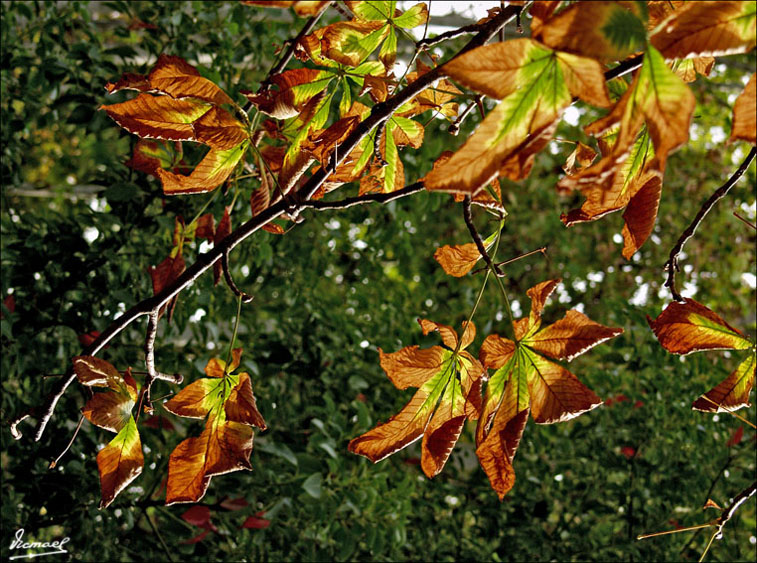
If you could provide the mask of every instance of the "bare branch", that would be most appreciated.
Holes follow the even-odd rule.
[[[448,131],[451,134],[455,136],[458,134],[461,124],[470,113],[476,107],[481,103],[481,95],[477,95],[474,99],[472,103],[467,106],[458,116],[454,122],[449,126]]]
[[[681,235],[669,254],[669,259],[664,266],[664,270],[667,271],[667,279],[663,286],[670,288],[673,298],[677,301],[683,301],[683,297],[679,293],[676,288],[675,279],[676,272],[679,271],[679,256],[686,242],[695,234],[696,230],[707,214],[718,201],[723,198],[743,175],[757,154],[757,148],[753,147],[747,156],[739,167],[728,180],[713,193],[703,204],[692,222]]]

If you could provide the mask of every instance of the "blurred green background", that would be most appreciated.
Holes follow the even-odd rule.
[[[449,196],[421,194],[389,204],[326,213],[304,212],[305,221],[282,238],[260,232],[231,255],[234,279],[256,299],[243,309],[239,338],[243,368],[252,375],[256,398],[270,429],[256,435],[252,470],[213,478],[204,500],[216,529],[194,544],[186,542],[204,530],[182,518],[189,505],[162,507],[161,488],[171,450],[182,439],[200,433],[200,423],[165,415],[171,427],[141,427],[146,471],[105,511],[98,511],[99,487],[95,454],[111,435],[85,422],[76,442],[54,471],[46,467],[71,437],[86,395],[75,385],[69,389],[40,443],[26,422],[19,442],[2,426],[2,556],[19,528],[40,542],[69,535],[69,559],[86,561],[175,560],[698,560],[709,534],[693,532],[635,542],[637,534],[706,522],[718,514],[701,508],[709,496],[722,505],[755,479],[755,431],[733,417],[692,412],[690,403],[736,368],[738,355],[716,351],[681,358],[665,353],[648,328],[644,315],[657,316],[670,297],[661,288],[666,254],[704,201],[735,169],[750,149],[744,142],[726,146],[733,101],[755,69],[755,53],[719,59],[711,77],[691,84],[698,101],[689,144],[670,157],[655,234],[629,263],[620,256],[620,215],[565,230],[558,216],[581,203],[579,197],[558,197],[554,188],[572,144],[556,141],[539,157],[528,181],[502,183],[508,217],[499,256],[502,260],[546,244],[549,252],[509,266],[507,285],[516,312],[528,314],[527,288],[557,276],[565,280],[544,313],[550,323],[577,305],[596,322],[624,328],[626,333],[572,362],[570,369],[608,404],[570,422],[549,426],[528,425],[515,460],[516,486],[500,504],[475,460],[472,426],[465,430],[444,472],[432,481],[421,475],[418,443],[376,465],[346,451],[348,441],[396,413],[413,392],[395,390],[378,365],[377,347],[389,352],[411,344],[436,344],[434,336],[421,337],[417,317],[457,326],[469,315],[482,276],[447,277],[432,257],[436,246],[469,242],[460,208]],[[2,166],[2,421],[40,402],[81,346],[78,335],[105,328],[117,314],[152,293],[148,270],[168,254],[175,215],[192,218],[209,196],[163,198],[158,181],[124,166],[135,140],[96,108],[129,95],[107,97],[103,85],[127,71],[147,72],[160,53],[180,55],[241,102],[240,89],[255,90],[275,60],[274,49],[296,34],[303,21],[286,10],[264,10],[227,2],[2,2]],[[733,217],[734,210],[755,222],[755,165],[708,217],[687,247],[678,286],[755,339],[755,232]],[[210,357],[226,353],[236,312],[236,299],[207,275],[181,295],[171,325],[161,322],[156,351],[159,368],[195,380]],[[755,500],[742,507],[707,557],[711,561],[755,560]],[[403,152],[408,184],[426,173],[440,152],[460,145],[476,124],[469,118],[457,139],[446,134],[446,121],[430,118],[423,148]],[[101,356],[121,368],[142,369],[143,322],[126,329]],[[487,334],[505,329],[504,307],[492,283],[475,318],[479,331],[473,352]],[[560,125],[557,138],[574,142],[597,113],[580,107]],[[239,181],[234,225],[247,219],[250,187]],[[491,217],[478,210],[474,219],[485,235],[497,227]],[[246,517],[257,515],[271,524],[265,529],[241,529]],[[210,205],[217,219],[234,195],[230,192]],[[443,57],[463,46],[463,38],[444,44]],[[227,510],[222,501],[241,498],[241,510]],[[179,389],[159,382],[154,397]],[[743,438],[736,445],[728,440],[743,426]],[[334,196],[354,195],[356,188],[347,186]],[[755,406],[740,413],[755,422]],[[327,11],[323,24],[340,17]]]

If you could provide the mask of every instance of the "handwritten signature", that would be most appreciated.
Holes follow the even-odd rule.
[[[48,555],[61,554],[65,554],[69,552],[62,547],[71,540],[68,536],[59,540],[48,542],[39,542],[35,541],[29,542],[24,542],[23,537],[25,532],[23,528],[16,530],[15,538],[10,545],[10,550],[23,549],[50,549],[55,551],[50,551],[20,555],[16,555],[9,557],[10,560],[40,557]]]

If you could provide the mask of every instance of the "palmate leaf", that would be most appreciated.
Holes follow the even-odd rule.
[[[624,331],[604,326],[573,310],[569,311],[563,319],[541,330],[541,312],[547,299],[560,280],[550,280],[533,287],[527,292],[532,302],[530,315],[515,322],[514,327],[517,343],[494,334],[488,336],[481,347],[480,358],[485,368],[495,370],[487,384],[482,411],[476,432],[477,456],[494,489],[501,500],[513,486],[515,478],[512,462],[529,413],[537,424],[549,424],[568,420],[599,406],[602,401],[565,368],[546,359],[540,353],[554,359],[568,361]]]
[[[592,221],[626,206],[623,256],[629,258],[643,244],[654,226],[661,192],[661,181],[669,153],[688,140],[688,129],[695,105],[694,96],[684,82],[668,68],[659,52],[650,46],[646,51],[643,64],[629,87],[609,114],[588,126],[585,131],[596,136],[612,132],[613,145],[605,142],[607,148],[598,162],[562,179],[557,185],[560,190],[579,189],[587,198],[581,208],[562,215],[561,220],[568,226],[587,221]]]
[[[533,156],[544,147],[550,138],[562,110],[570,104],[574,94],[596,105],[606,106],[610,104],[606,91],[601,65],[594,60],[551,50],[530,39],[517,39],[478,48],[454,59],[443,67],[447,75],[469,87],[502,101],[483,121],[475,132],[449,160],[426,176],[426,189],[474,194],[493,179],[502,174],[517,181],[528,174]]]
[[[430,479],[442,470],[461,432],[466,419],[476,420],[480,409],[480,380],[483,370],[479,362],[463,350],[475,338],[475,326],[467,325],[458,349],[457,335],[451,327],[425,320],[419,320],[424,334],[438,330],[446,347],[434,346],[429,349],[420,349],[416,346],[407,347],[388,355],[379,349],[381,365],[393,384],[400,389],[415,387],[419,388],[408,404],[397,414],[384,423],[352,440],[349,445],[349,451],[366,457],[375,463],[406,447],[422,437],[421,467]]]
[[[460,277],[464,276],[473,269],[476,264],[482,257],[475,242],[461,245],[445,245],[437,249],[434,254],[434,258],[442,267],[447,274],[456,277]],[[491,249],[497,237],[497,231],[484,240],[484,245],[487,251]]]
[[[250,143],[245,140],[240,144],[225,150],[211,149],[199,164],[194,168],[189,176],[174,173],[161,168],[156,171],[163,185],[165,195],[177,195],[208,192],[213,190],[225,181],[240,161]]]
[[[169,459],[166,504],[196,502],[203,497],[213,476],[243,469],[251,469],[249,458],[252,450],[253,434],[252,425],[265,430],[266,425],[256,406],[248,373],[230,374],[239,364],[242,349],[235,349],[229,366],[221,359],[212,359],[206,367],[205,371],[209,378],[200,379],[187,386],[164,405],[167,410],[179,416],[190,418],[206,418],[205,428],[201,435],[184,440],[174,450]]]
[[[710,412],[733,411],[749,405],[749,395],[754,383],[757,364],[754,345],[739,331],[731,326],[713,311],[692,299],[685,298],[683,302],[674,302],[667,306],[656,319],[647,318],[649,324],[662,346],[671,353],[683,355],[698,351],[727,349],[740,350],[753,349],[732,374],[715,387],[697,399],[692,405],[692,409]]]
[[[117,434],[97,455],[97,461],[101,485],[101,497],[100,508],[106,508],[124,488],[143,471],[143,457],[140,438],[132,412],[137,400],[137,384],[128,372],[124,377],[107,361],[91,356],[78,356],[73,359],[73,368],[79,382],[86,386],[97,387],[107,387],[108,391],[94,394],[82,410],[82,414],[93,424]]]
[[[144,92],[135,98],[125,102],[101,106],[115,122],[131,133],[144,138],[149,138],[178,141],[195,141],[195,133],[192,123],[210,110],[210,104],[194,100],[177,100],[168,96],[153,96]]]

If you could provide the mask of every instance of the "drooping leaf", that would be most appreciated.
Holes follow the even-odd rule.
[[[736,369],[725,380],[693,402],[692,409],[708,412],[728,412],[751,406],[749,395],[754,384],[757,367],[757,356],[753,353],[747,356]]]
[[[593,58],[599,58],[605,61],[622,60],[630,54],[643,49],[646,42],[646,33],[641,10],[638,4],[629,2],[622,3],[618,2],[593,1],[575,3],[547,21],[539,30],[540,40],[551,48]]]
[[[528,143],[553,127],[563,109],[571,103],[573,94],[600,105],[609,105],[601,67],[597,61],[550,50],[529,39],[517,39],[478,48],[452,60],[444,66],[445,73],[460,82],[489,96],[503,100],[484,120],[463,146],[443,165],[426,176],[426,189],[474,194],[504,171],[510,178],[517,179],[530,171],[530,166],[517,166],[511,171],[512,159],[524,151]],[[533,154],[533,148],[523,156]]]
[[[110,505],[117,495],[129,485],[142,472],[144,461],[140,437],[133,417],[129,416],[128,420],[113,440],[98,453],[97,461],[101,484],[101,499],[99,508],[103,509]]]
[[[657,27],[657,32],[651,36],[651,44],[668,59],[726,55],[747,52],[755,47],[757,26],[756,7],[755,2],[732,1],[720,0],[715,1],[687,2],[674,11]]]
[[[431,478],[442,470],[461,432],[465,419],[476,419],[480,406],[479,388],[482,369],[480,363],[463,350],[475,335],[475,327],[471,324],[467,326],[459,349],[457,349],[457,336],[451,327],[419,319],[424,333],[436,330],[440,332],[445,345],[453,350],[435,346],[424,351],[415,346],[405,348],[392,354],[385,354],[380,349],[381,365],[397,388],[419,387],[412,399],[399,413],[370,431],[352,440],[348,450],[366,457],[375,463],[423,437],[421,465],[425,474]]]
[[[733,112],[733,121],[731,135],[729,141],[737,140],[743,140],[753,144],[757,144],[757,74],[753,74],[750,79],[744,90],[735,101]]]
[[[667,351],[676,354],[685,355],[694,352],[706,350],[732,349],[743,350],[752,347],[751,342],[744,337],[741,332],[731,326],[710,309],[690,298],[685,298],[683,302],[674,302],[668,305],[656,319],[647,318],[649,324],[660,343]]]
[[[287,8],[292,7],[296,14],[301,17],[308,16],[312,16],[319,12],[331,2],[328,0],[242,0],[242,4],[265,7]]]
[[[204,495],[212,476],[243,469],[251,469],[249,458],[252,450],[253,434],[252,425],[265,429],[265,422],[256,407],[249,376],[246,372],[235,375],[231,373],[239,364],[242,349],[235,349],[228,368],[223,360],[214,357],[204,369],[210,377],[200,379],[185,387],[164,405],[167,410],[179,416],[191,418],[206,418],[205,428],[200,436],[186,439],[177,446],[170,456],[166,504],[185,502],[196,502]]]
[[[643,244],[652,233],[657,215],[661,195],[662,181],[659,176],[653,175],[630,199],[627,207],[623,215],[624,223],[622,234],[624,242],[622,253],[624,258],[629,259]]]
[[[485,368],[495,370],[487,382],[482,410],[476,433],[477,456],[500,500],[512,487],[516,476],[511,463],[530,412],[536,423],[547,424],[564,421],[598,407],[603,402],[565,368],[542,357],[540,353],[559,360],[570,360],[597,345],[622,333],[622,329],[615,329],[596,323],[577,311],[569,311],[563,319],[541,330],[541,313],[546,301],[560,280],[550,280],[536,285],[527,292],[532,302],[530,315],[513,323],[517,343],[492,333],[485,339],[480,351],[480,358]]]
[[[178,142],[156,141],[148,139],[139,139],[134,147],[132,158],[125,162],[127,166],[155,176],[157,168],[169,169],[173,169],[181,163],[183,156],[182,144]]]

